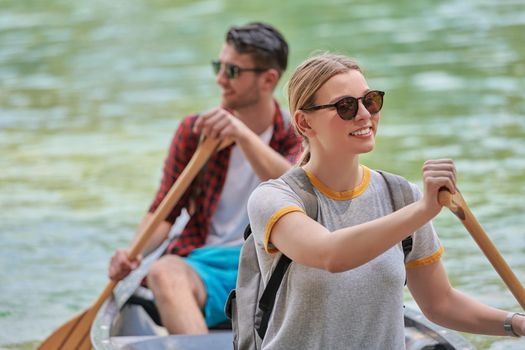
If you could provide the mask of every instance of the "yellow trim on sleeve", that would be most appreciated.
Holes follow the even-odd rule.
[[[270,242],[270,237],[271,231],[276,222],[282,217],[287,214],[291,212],[295,212],[299,211],[304,213],[304,210],[302,208],[295,206],[289,206],[279,210],[271,216],[266,226],[264,237],[264,248],[266,252],[270,254],[278,252],[278,249],[273,246]]]
[[[363,165],[361,165],[363,172],[362,178],[360,184],[354,188],[346,191],[335,191],[331,189],[319,180],[315,175],[310,172],[305,172],[313,186],[319,190],[322,193],[328,197],[335,200],[349,200],[357,197],[366,191],[369,185],[371,176],[371,172],[369,168]]]
[[[444,251],[444,249],[442,245],[441,244],[439,248],[436,252],[429,256],[423,258],[408,262],[406,265],[406,268],[413,268],[432,264],[440,259]]]

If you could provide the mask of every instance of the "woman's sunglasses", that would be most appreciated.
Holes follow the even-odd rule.
[[[255,72],[262,72],[268,69],[258,67],[252,68],[242,68],[236,65],[228,63],[224,63],[218,60],[215,60],[210,63],[212,63],[213,70],[216,76],[221,71],[221,67],[224,67],[224,71],[226,76],[229,80],[237,78],[242,72],[250,71]]]
[[[370,114],[375,114],[379,112],[383,105],[383,97],[386,92],[375,90],[371,90],[361,97],[357,98],[349,96],[350,97],[344,97],[332,104],[312,106],[300,109],[303,111],[313,111],[328,108],[336,108],[338,115],[344,120],[350,120],[356,117],[359,107],[359,100],[361,100],[364,106]]]

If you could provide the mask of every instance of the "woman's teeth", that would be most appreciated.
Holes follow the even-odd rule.
[[[356,136],[365,135],[371,132],[371,128],[367,127],[369,128],[365,128],[357,130],[351,133],[351,135]]]

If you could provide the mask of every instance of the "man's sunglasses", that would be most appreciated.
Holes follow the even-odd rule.
[[[268,70],[265,68],[256,67],[254,68],[242,68],[236,65],[228,63],[224,63],[218,60],[215,60],[211,62],[215,74],[217,75],[221,71],[221,67],[224,67],[224,71],[226,76],[229,80],[237,78],[242,72],[250,71],[255,72],[262,72]]]
[[[383,105],[383,97],[386,92],[375,90],[367,92],[364,96],[358,98],[352,97],[344,97],[332,104],[316,105],[300,109],[303,111],[313,111],[328,108],[336,108],[338,115],[344,120],[350,120],[356,117],[359,107],[359,100],[361,100],[364,106],[370,114],[375,114],[379,112]]]

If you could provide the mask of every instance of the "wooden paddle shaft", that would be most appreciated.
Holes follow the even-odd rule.
[[[128,255],[131,260],[135,259],[142,250],[159,225],[166,217],[187,189],[200,170],[212,154],[218,147],[221,140],[215,139],[207,138],[198,147],[191,159],[166,195],[149,222],[139,235],[139,239],[133,244]],[[91,343],[89,335],[92,323],[95,318],[98,311],[102,305],[110,296],[117,283],[116,281],[110,281],[94,303],[87,309],[68,321],[57,329],[39,346],[38,350],[66,350],[70,349],[83,350],[87,350],[91,349]]]
[[[469,232],[473,238],[517,300],[523,309],[525,309],[525,290],[518,279],[481,226],[469,208],[459,190],[453,195],[446,190],[439,193],[439,202],[450,209],[460,220]]]
[[[150,221],[145,228],[138,239],[130,249],[128,256],[130,260],[134,260],[142,250],[161,222],[165,220],[174,206],[179,200],[209,157],[219,145],[221,139],[216,139],[206,138],[198,148],[191,159],[167,194],[154,213]]]

